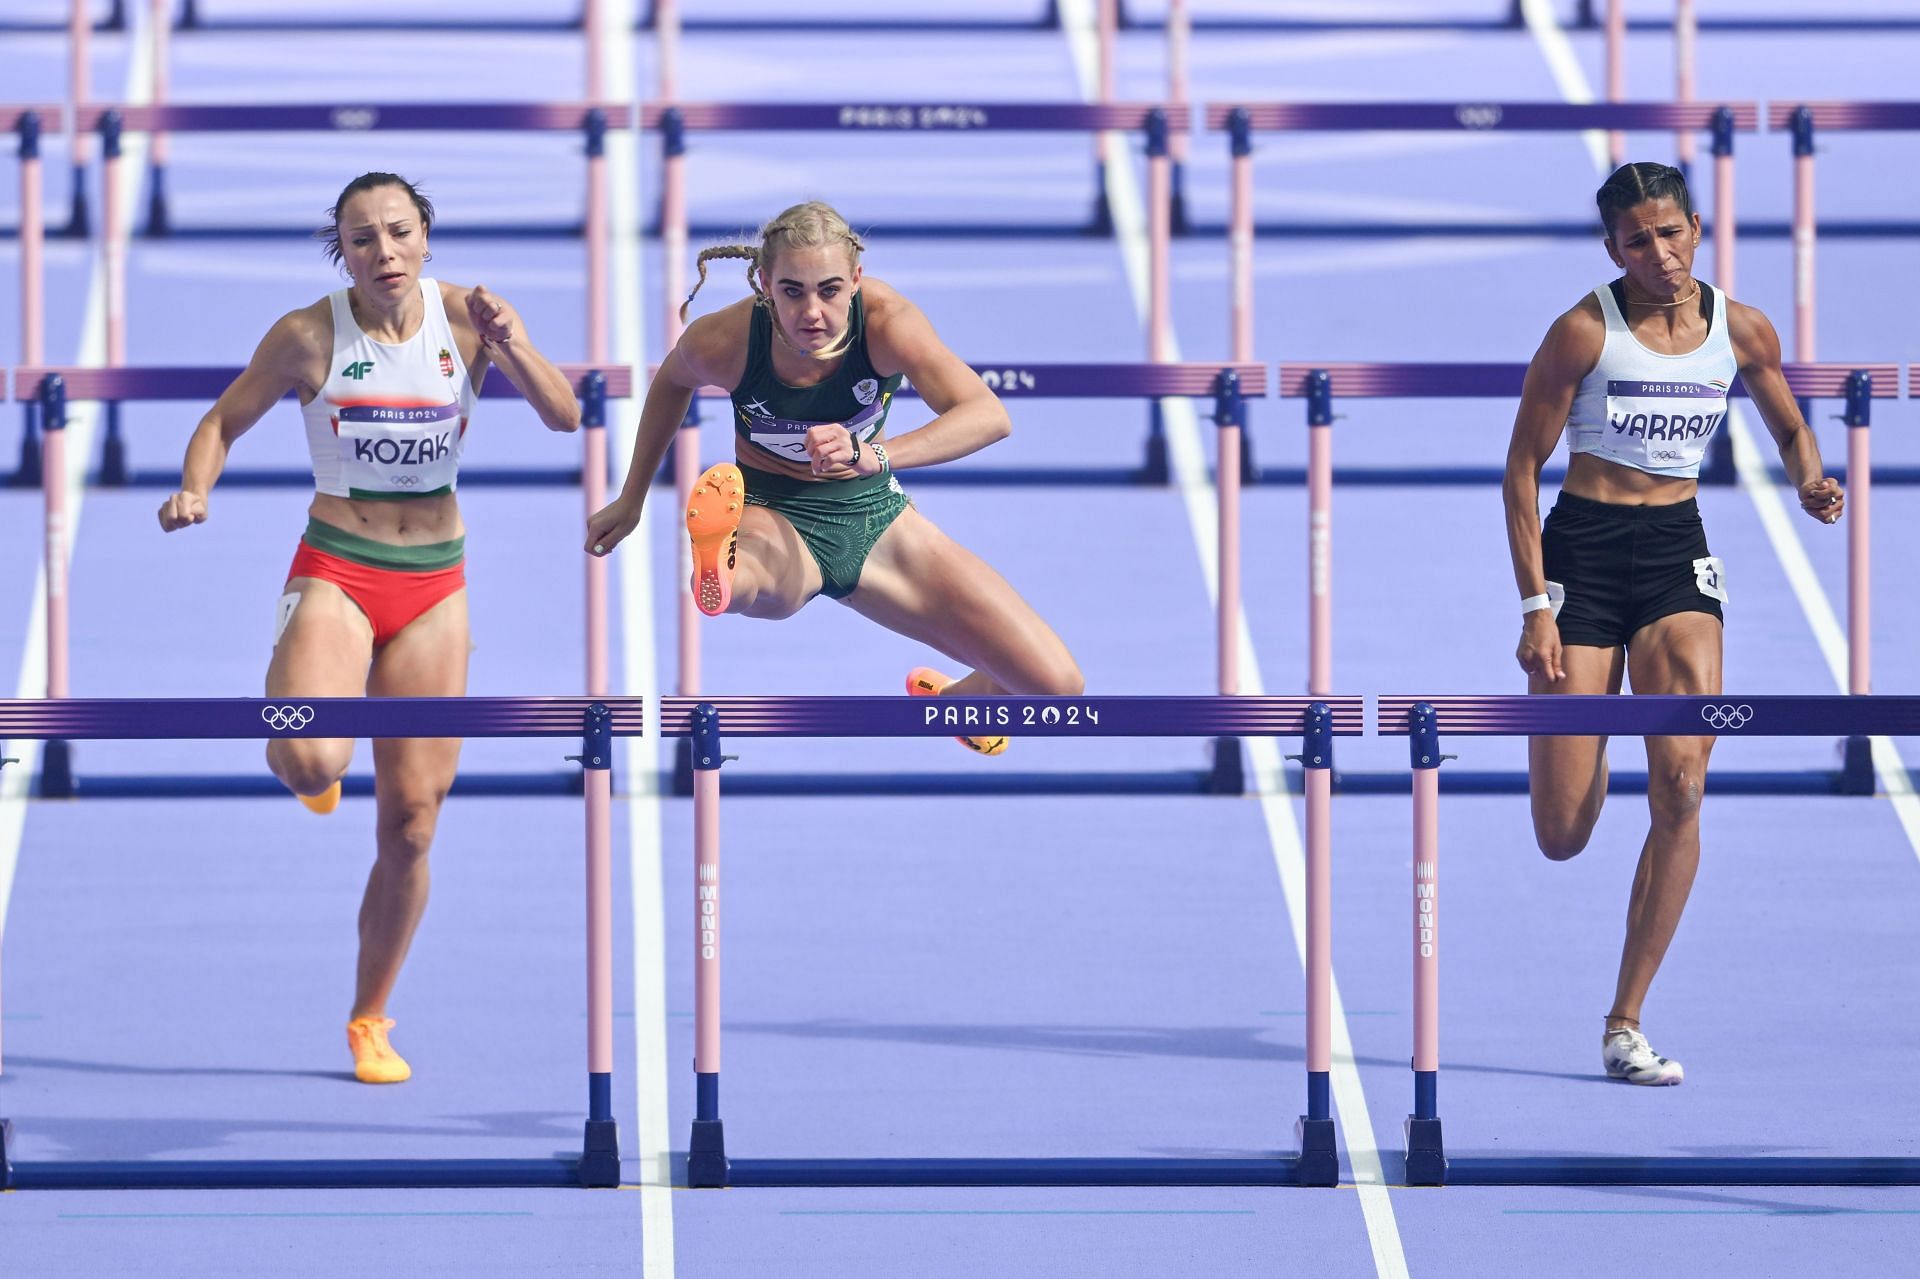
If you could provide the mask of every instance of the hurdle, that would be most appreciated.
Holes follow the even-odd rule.
[[[1381,736],[1408,736],[1413,782],[1414,1107],[1406,1122],[1406,1182],[1415,1185],[1808,1185],[1920,1185],[1920,1157],[1686,1156],[1448,1156],[1438,1108],[1440,915],[1438,799],[1443,737],[1558,735],[1710,736],[1816,736],[1913,735],[1920,730],[1920,698],[1823,696],[1471,696],[1419,697],[1382,695],[1376,705]]]
[[[598,365],[608,359],[606,280],[610,249],[604,152],[605,131],[630,126],[631,108],[615,104],[403,104],[226,106],[90,106],[81,111],[77,130],[98,130],[103,141],[103,226],[122,224],[122,132],[257,132],[394,130],[505,131],[579,131],[586,141],[587,360]],[[103,241],[108,366],[126,366],[126,270],[124,256],[109,235]],[[117,402],[108,401],[106,465],[100,478],[105,485],[125,482]],[[600,486],[590,502],[604,499],[605,455],[582,468],[589,488]],[[30,300],[23,295],[23,308],[33,305],[22,331],[40,333],[41,292],[36,289]],[[242,235],[245,229],[172,229],[169,235]],[[33,438],[24,436],[22,466],[14,482],[27,483]],[[28,167],[26,123],[21,123],[23,170]],[[474,225],[467,234],[489,234],[500,229]],[[40,365],[41,359],[23,359],[24,364]]]
[[[178,0],[178,16],[175,11],[176,0],[150,0],[149,29],[151,39],[152,105],[163,108],[167,103],[171,70],[170,43],[171,31],[218,31],[284,34],[302,31],[412,30],[507,33],[578,29],[584,33],[585,97],[591,103],[603,99],[598,51],[604,25],[602,0],[582,0],[581,14],[575,19],[552,21],[520,19],[408,19],[404,17],[319,19],[310,17],[257,18],[211,22],[201,20],[196,0]],[[163,128],[152,132],[148,174],[149,192],[145,231],[150,237],[172,234],[166,178],[170,155],[169,133]],[[519,235],[575,235],[583,228],[533,226],[511,231]],[[597,155],[597,140],[589,138],[589,155]]]
[[[212,401],[239,374],[238,368],[27,368],[13,370],[14,395],[36,399],[44,428],[42,475],[46,575],[47,697],[57,702],[70,696],[68,628],[71,548],[66,517],[67,462],[65,453],[67,406],[71,401],[170,400]],[[57,739],[47,742],[37,793],[48,798],[80,795],[115,798],[273,795],[285,789],[271,776],[163,776],[80,779],[75,772],[69,743]],[[631,371],[625,367],[560,366],[582,401],[582,429],[590,436],[601,436],[598,453],[604,458],[605,403],[631,395]],[[454,794],[570,794],[577,781],[569,773],[483,775],[455,780]],[[593,573],[588,577],[585,670],[590,695],[604,692],[608,662],[602,563],[600,599],[596,607]],[[489,368],[480,393],[483,398],[519,398],[519,393],[498,368]],[[344,778],[345,794],[372,795],[372,777]],[[588,514],[602,500],[588,496]]]
[[[679,0],[648,0],[638,23],[639,29],[658,31],[670,25],[688,31],[724,33],[846,31],[894,33],[1037,32],[1058,30],[1061,25],[1058,0],[1036,0],[1039,8],[1032,18],[966,16],[963,4],[956,3],[951,14],[927,14],[881,17],[870,19],[768,15],[733,17],[706,15],[682,16]],[[1098,0],[1102,3],[1115,3],[1119,0]]]
[[[297,734],[354,737],[568,737],[581,742],[579,792],[585,798],[588,1110],[580,1156],[508,1159],[19,1161],[12,1121],[0,1118],[0,1190],[62,1189],[617,1186],[620,1179],[617,1127],[612,1110],[613,1023],[611,829],[611,769],[613,737],[639,735],[644,727],[640,699],[468,698],[0,700],[0,739],[41,739],[51,744],[72,739],[284,739]]]
[[[1794,295],[1794,357],[1802,362],[1816,360],[1816,246],[1821,229],[1816,222],[1816,135],[1823,131],[1920,131],[1920,101],[1901,102],[1822,102],[1769,104],[1767,117],[1770,130],[1787,132],[1791,135],[1794,171],[1792,232]],[[1891,220],[1884,222],[1852,223],[1828,228],[1828,234],[1909,235],[1920,229],[1920,222]],[[1920,468],[1900,468],[1900,477],[1884,476],[1889,482],[1920,483]]]
[[[1247,696],[1230,698],[1133,697],[1129,698],[667,698],[662,701],[661,733],[692,742],[696,774],[694,798],[695,1112],[688,1149],[687,1182],[690,1187],[894,1185],[1335,1185],[1338,1163],[1331,1106],[1330,775],[1334,738],[1363,732],[1363,699]],[[947,736],[966,726],[1048,737],[1105,736],[1301,736],[1308,779],[1305,794],[1308,1108],[1298,1123],[1299,1156],[1259,1158],[1035,1158],[737,1159],[728,1154],[719,1104],[721,1057],[720,989],[722,938],[720,808],[723,738]]]
[[[1335,399],[1452,398],[1519,398],[1527,367],[1523,364],[1283,364],[1278,369],[1280,398],[1306,398],[1313,473],[1309,504],[1309,692],[1330,687],[1332,680],[1331,457]],[[1800,398],[1843,398],[1848,428],[1849,690],[1856,695],[1870,692],[1870,493],[1872,477],[1868,436],[1872,400],[1898,398],[1899,365],[1880,364],[1788,364],[1783,367],[1788,385]],[[1717,772],[1712,775],[1716,793],[1873,795],[1876,783],[1865,738],[1846,738],[1842,766],[1837,770]],[[1525,793],[1528,784],[1525,772],[1449,772],[1447,789],[1465,793]],[[1347,774],[1336,777],[1336,787],[1351,794],[1401,792],[1407,784],[1401,774]],[[1619,793],[1645,793],[1645,774],[1617,771],[1609,784]],[[1498,482],[1504,469],[1462,469],[1441,479]],[[1745,385],[1737,380],[1730,394],[1745,397]]]
[[[912,484],[1100,484],[1167,483],[1169,472],[1166,440],[1160,428],[1159,400],[1175,396],[1212,398],[1221,451],[1217,536],[1220,569],[1215,618],[1217,691],[1224,695],[1239,693],[1237,633],[1241,575],[1240,522],[1240,439],[1247,421],[1247,400],[1268,395],[1268,367],[1258,363],[1033,364],[1009,363],[971,365],[995,394],[1007,399],[1146,398],[1154,403],[1153,424],[1139,468],[988,468],[957,464],[911,472]],[[929,793],[1012,794],[1163,793],[1244,794],[1245,765],[1238,740],[1226,736],[1213,741],[1210,764],[1201,770],[1085,774],[1013,773],[948,774],[915,783]],[[863,794],[891,792],[899,783],[892,774],[837,773],[822,775],[750,775],[733,784],[740,794]],[[684,593],[678,619],[679,694],[696,695],[701,683],[700,615]],[[691,412],[675,445],[676,477],[690,488],[689,470],[698,477],[698,415]],[[690,744],[678,742],[670,785],[673,794],[691,795],[695,778]],[[708,386],[696,398],[727,400],[727,390]],[[917,395],[904,383],[899,398]]]
[[[691,235],[714,238],[738,234],[738,224],[685,224],[682,165],[688,132],[829,132],[848,134],[1043,132],[1138,132],[1144,137],[1149,161],[1149,213],[1157,223],[1165,219],[1170,200],[1169,136],[1186,128],[1186,115],[1167,104],[1107,102],[1085,103],[978,102],[698,103],[651,101],[640,106],[640,127],[661,134],[663,163],[660,222],[647,233],[659,235],[667,249]],[[1102,169],[1097,175],[1091,220],[1077,223],[892,222],[877,224],[877,229],[892,237],[1073,237],[1108,234],[1112,226]],[[683,294],[684,264],[669,256],[672,267],[663,287],[674,306]],[[1151,249],[1157,262],[1164,260],[1167,247],[1158,235]]]
[[[1714,203],[1708,229],[1715,242],[1716,282],[1732,293],[1736,223],[1734,207],[1734,136],[1759,129],[1759,107],[1752,103],[1663,103],[1651,102],[1574,103],[1465,101],[1452,103],[1414,102],[1280,102],[1207,105],[1205,127],[1227,133],[1233,175],[1228,230],[1234,315],[1252,306],[1252,242],[1255,235],[1394,235],[1405,234],[1598,236],[1597,218],[1583,194],[1581,218],[1565,221],[1422,224],[1399,222],[1310,223],[1279,222],[1256,224],[1253,209],[1253,134],[1263,131],[1536,132],[1579,132],[1637,130],[1709,131],[1715,160]]]

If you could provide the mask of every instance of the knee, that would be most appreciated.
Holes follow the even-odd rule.
[[[412,862],[422,860],[428,855],[437,826],[437,817],[440,806],[439,799],[421,799],[389,805],[380,817],[379,845],[380,855]]]
[[[344,772],[347,761],[325,743],[273,741],[268,744],[269,762],[274,772],[297,794],[311,796],[323,794]]]
[[[1652,816],[1657,822],[1682,823],[1693,820],[1697,816],[1703,797],[1704,767],[1692,762],[1672,764],[1649,775],[1648,800]]]
[[[1592,826],[1586,823],[1546,822],[1536,819],[1535,824],[1536,841],[1541,852],[1549,859],[1555,861],[1569,860],[1581,853],[1590,841]]]
[[[1061,660],[1046,676],[1046,694],[1056,696],[1081,696],[1085,691],[1085,681],[1083,673],[1070,655],[1063,654]]]

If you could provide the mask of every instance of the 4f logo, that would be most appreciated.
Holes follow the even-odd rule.
[[[341,370],[341,376],[357,380],[362,379],[370,374],[374,367],[374,361],[360,361],[350,363]]]

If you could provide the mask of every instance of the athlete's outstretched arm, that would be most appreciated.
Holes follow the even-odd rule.
[[[1795,487],[1804,511],[1824,524],[1836,523],[1844,510],[1844,494],[1837,480],[1824,474],[1815,434],[1805,422],[1782,370],[1778,336],[1763,312],[1753,307],[1730,301],[1728,317],[1732,342],[1743,383],[1776,443],[1788,476]]]
[[[1597,321],[1580,306],[1556,320],[1529,364],[1509,448],[1503,481],[1503,497],[1509,546],[1516,583],[1523,599],[1547,593],[1543,564],[1538,506],[1540,473],[1563,433],[1580,382],[1597,362],[1604,336]],[[1551,609],[1538,609],[1524,615],[1522,637],[1515,656],[1523,670],[1555,682],[1564,676],[1559,635]]]
[[[713,349],[727,338],[721,316],[705,315],[690,323],[647,386],[636,434],[635,445],[621,492],[613,501],[589,518],[585,547],[589,554],[606,555],[636,528],[649,487],[699,388],[714,383]]]
[[[186,449],[181,486],[162,503],[158,515],[162,530],[170,532],[208,519],[208,495],[223,469],[232,443],[253,426],[275,403],[297,388],[319,390],[310,384],[318,350],[326,338],[310,307],[282,317],[269,331],[254,352],[248,365],[220,396],[196,426]]]
[[[469,289],[444,285],[459,294],[460,307],[451,313],[465,312],[465,318],[480,340],[481,374],[487,361],[497,365],[551,431],[573,432],[579,427],[580,411],[577,396],[563,374],[533,344],[523,320],[509,302],[478,284]]]

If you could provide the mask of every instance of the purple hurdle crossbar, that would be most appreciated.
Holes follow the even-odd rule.
[[[216,399],[242,370],[234,367],[112,367],[100,368],[33,366],[14,370],[14,397],[37,404],[44,431],[40,461],[45,517],[47,601],[48,698],[60,699],[69,696],[68,587],[71,547],[66,511],[65,407],[72,401],[167,401]],[[560,365],[560,369],[582,398],[582,422],[589,440],[586,480],[589,504],[595,502],[591,482],[597,440],[598,473],[605,476],[605,403],[632,395],[632,369],[621,366]],[[608,676],[605,576],[589,577],[584,660],[588,695],[600,695]],[[51,798],[75,794],[70,747],[63,741],[53,741],[43,756],[40,793]],[[498,368],[489,368],[481,390],[482,398],[513,398],[520,394]],[[599,502],[604,505],[604,479]]]
[[[1920,1159],[1901,1157],[1573,1156],[1449,1157],[1445,1152],[1437,1103],[1439,1060],[1438,777],[1441,733],[1469,736],[1600,735],[1665,736],[1910,736],[1920,731],[1920,697],[1772,696],[1380,696],[1377,727],[1381,736],[1408,735],[1413,776],[1413,869],[1414,1109],[1406,1123],[1406,1182],[1417,1185],[1464,1184],[1803,1185],[1920,1184]]]
[[[1128,364],[1048,364],[1011,362],[971,365],[991,389],[1003,398],[1116,398],[1213,397],[1220,442],[1217,542],[1221,570],[1216,615],[1217,686],[1220,694],[1238,693],[1237,632],[1242,560],[1239,516],[1241,435],[1246,421],[1245,401],[1269,395],[1268,367],[1252,360],[1227,364],[1199,362]],[[678,691],[682,697],[697,694],[700,667],[699,616],[692,607],[690,593],[682,593],[679,636],[680,668]],[[677,444],[677,479],[686,481],[688,493],[698,473],[695,449],[688,447],[686,430],[698,430],[692,415]],[[1239,793],[1245,783],[1222,776],[1217,788]],[[699,393],[702,398],[727,398],[726,389],[708,386]],[[1225,771],[1238,779],[1242,774],[1238,763]],[[910,386],[902,386],[902,398],[916,395]],[[679,475],[690,465],[694,476]]]
[[[1336,1184],[1338,1169],[1331,1105],[1330,789],[1323,782],[1331,770],[1333,738],[1363,733],[1362,698],[1244,697],[1003,698],[762,697],[662,699],[661,734],[691,740],[694,785],[695,1110],[686,1167],[689,1186]],[[719,1101],[721,1046],[720,985],[722,936],[719,823],[722,734],[745,737],[946,737],[969,726],[1046,737],[1301,735],[1310,782],[1306,790],[1307,882],[1307,1033],[1308,1107],[1298,1126],[1302,1153],[1296,1158],[1045,1158],[731,1159],[726,1151]]]
[[[1279,364],[1277,394],[1284,398],[1306,398],[1310,433],[1310,477],[1307,539],[1309,559],[1309,692],[1332,687],[1331,530],[1331,427],[1335,398],[1438,398],[1519,397],[1527,366],[1519,363],[1284,363]],[[1849,429],[1849,611],[1850,692],[1870,691],[1870,555],[1869,504],[1871,477],[1867,432],[1872,398],[1897,398],[1899,391],[1898,364],[1788,364],[1783,367],[1789,387],[1801,398],[1844,398]],[[1873,793],[1873,770],[1864,738],[1850,739],[1840,785],[1843,794]],[[1744,384],[1736,381],[1732,394],[1746,395]],[[1347,774],[1342,784],[1358,783],[1357,775]]]
[[[0,700],[0,739],[131,740],[283,739],[303,734],[345,737],[554,737],[581,740],[584,796],[588,1034],[588,1110],[581,1156],[546,1159],[173,1161],[11,1163],[5,1148],[12,1127],[0,1119],[0,1190],[17,1189],[411,1186],[618,1186],[620,1174],[617,1128],[612,1109],[613,1020],[612,997],[611,765],[613,737],[639,735],[644,723],[640,699],[470,697],[466,698]]]

